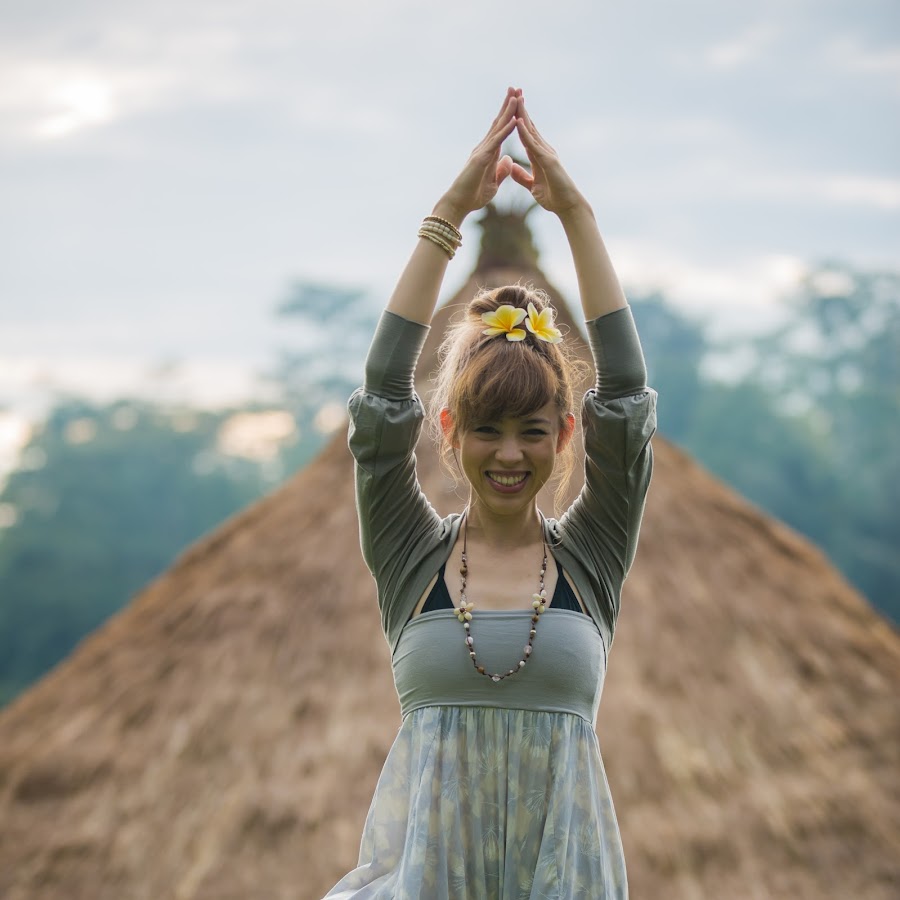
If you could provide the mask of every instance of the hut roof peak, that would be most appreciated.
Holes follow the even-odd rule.
[[[492,202],[485,206],[483,214],[477,222],[482,229],[481,246],[475,272],[481,273],[494,269],[520,269],[526,272],[537,271],[539,254],[530,229],[526,221],[528,215],[537,204],[533,203],[524,208],[507,207],[501,208]]]

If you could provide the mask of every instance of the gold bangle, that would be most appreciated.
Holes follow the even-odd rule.
[[[445,251],[451,260],[455,255],[455,251],[451,245],[437,235],[424,229],[419,229],[418,236],[429,240]]]
[[[420,231],[419,236],[428,239],[445,251],[451,259],[455,256],[455,251],[452,245],[437,235],[424,231]]]
[[[452,231],[449,227],[427,220],[421,224],[420,230],[435,234],[448,242],[456,249],[462,245],[462,241],[457,232]]]
[[[420,227],[420,231],[435,235],[447,243],[455,250],[461,246],[462,242],[454,235],[442,226],[439,226],[432,222],[424,222]]]
[[[449,228],[454,235],[461,241],[462,237],[461,233],[450,221],[434,215],[425,216],[424,222],[434,222],[439,223]]]
[[[423,225],[421,230],[439,237],[448,243],[456,250],[461,246],[461,241],[460,241],[448,231],[439,229],[432,226],[427,226]]]

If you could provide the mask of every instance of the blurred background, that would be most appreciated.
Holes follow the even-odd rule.
[[[416,229],[488,127],[509,84],[522,86],[533,117],[591,201],[638,321],[652,381],[661,393],[661,431],[752,501],[812,539],[885,617],[900,622],[900,14],[891,1],[712,2],[542,3],[287,2],[282,0],[196,0],[192,4],[43,0],[0,11],[0,704],[8,703],[212,527],[276,487],[312,457],[343,420],[375,321],[415,240]],[[529,218],[548,277],[574,301],[577,287],[560,226],[540,210]],[[478,229],[469,222],[445,286],[447,296],[464,282],[475,263]],[[520,187],[502,190],[499,203],[525,205]]]

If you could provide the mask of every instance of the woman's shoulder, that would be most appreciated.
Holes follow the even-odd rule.
[[[397,533],[397,544],[404,547],[405,561],[402,568],[409,574],[423,566],[430,570],[429,578],[434,575],[449,556],[458,536],[462,519],[461,513],[454,512],[442,518],[432,507],[430,517],[422,517]]]

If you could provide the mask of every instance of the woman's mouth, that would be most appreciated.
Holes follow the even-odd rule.
[[[492,488],[498,492],[509,494],[520,492],[524,487],[530,473],[524,472],[509,473],[495,472],[486,472],[486,477]]]

